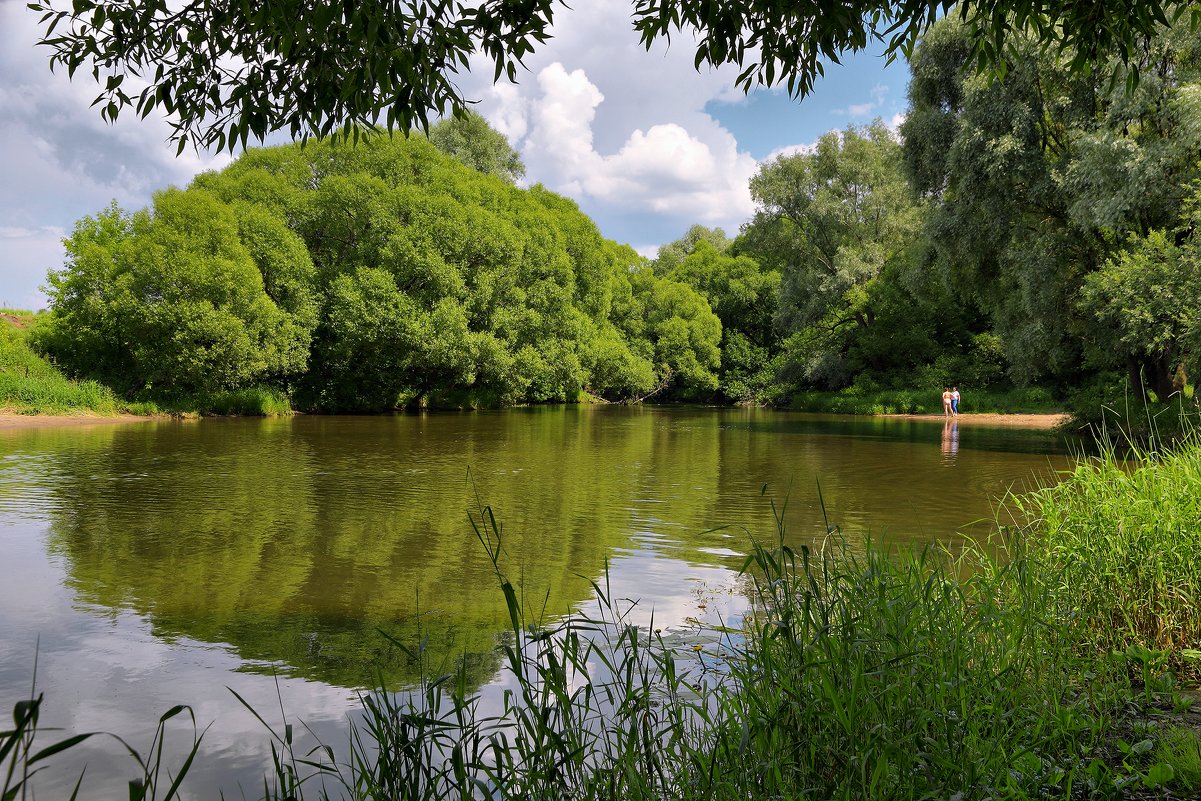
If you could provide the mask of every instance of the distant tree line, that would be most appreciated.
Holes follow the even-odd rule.
[[[1184,388],[1201,340],[1201,47],[1188,23],[1164,26],[1137,51],[1086,71],[1018,29],[1011,34],[997,74],[980,74],[971,27],[953,15],[931,27],[913,54],[909,112],[897,135],[880,123],[826,134],[811,149],[763,164],[750,185],[758,210],[735,238],[697,225],[650,260],[603,237],[573,203],[540,187],[517,188],[524,167],[502,136],[473,114],[446,120],[422,136],[251,150],[226,169],[156,196],[152,209],[128,215],[115,207],[81,221],[67,243],[68,263],[49,279],[54,321],[39,332],[39,343],[68,368],[131,394],[188,394],[262,385],[284,390],[301,409],[374,410],[417,404],[505,404],[582,398],[784,402],[796,390],[1041,384],[1061,396],[1111,399],[1126,391],[1166,399]]]

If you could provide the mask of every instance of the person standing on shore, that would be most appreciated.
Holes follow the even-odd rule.
[[[944,390],[942,397],[944,412],[944,416],[948,417],[952,416],[952,394],[949,387],[944,386]]]
[[[951,393],[951,407],[953,416],[958,416],[958,408],[961,396],[957,386],[953,386]]]

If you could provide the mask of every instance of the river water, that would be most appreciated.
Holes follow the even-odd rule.
[[[72,732],[110,731],[145,749],[160,714],[177,703],[190,704],[206,733],[185,797],[254,797],[270,758],[268,734],[228,691],[233,688],[273,722],[285,714],[330,742],[344,742],[347,714],[356,707],[355,690],[382,680],[392,688],[412,683],[416,669],[388,648],[380,630],[411,643],[426,637],[434,661],[468,660],[473,681],[488,695],[499,663],[492,648],[508,619],[492,568],[468,518],[487,505],[501,525],[505,573],[551,615],[585,607],[607,567],[615,596],[639,600],[640,615],[669,630],[702,618],[737,619],[743,604],[737,571],[751,538],[774,539],[773,500],[792,543],[812,542],[834,525],[854,541],[867,534],[894,542],[955,542],[962,532],[984,532],[1002,494],[1046,484],[1071,463],[1061,442],[1048,432],[921,420],[825,417],[752,409],[577,406],[394,416],[171,421],[85,427],[0,430],[0,710],[28,695],[33,678],[46,697],[42,723]],[[81,761],[89,763],[83,798],[120,798],[137,769],[112,739],[92,738],[41,778],[46,798],[71,787]],[[167,751],[177,754],[185,739],[175,727]]]

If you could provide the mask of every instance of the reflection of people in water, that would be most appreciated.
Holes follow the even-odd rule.
[[[943,456],[944,462],[953,462],[957,456],[958,446],[958,437],[957,420],[953,417],[946,420],[942,434],[941,445],[941,451]]]

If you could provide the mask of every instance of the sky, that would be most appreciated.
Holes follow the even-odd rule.
[[[658,246],[680,237],[695,222],[734,233],[755,211],[747,183],[763,161],[813,144],[823,133],[879,119],[896,126],[905,112],[908,68],[899,62],[887,67],[878,52],[865,51],[829,67],[811,95],[800,102],[779,91],[757,89],[748,96],[734,86],[736,68],[695,70],[688,36],[644,50],[630,25],[630,0],[590,0],[557,10],[553,39],[528,58],[517,84],[492,84],[490,64],[459,76],[457,84],[480,112],[517,147],[527,168],[527,179],[574,199],[608,238],[631,244],[644,255],[653,256]],[[109,125],[90,104],[98,89],[82,69],[74,81],[49,71],[47,53],[36,46],[38,17],[20,0],[0,0],[0,307],[36,309],[49,305],[42,291],[48,270],[63,266],[62,240],[80,217],[98,212],[114,201],[129,210],[145,207],[160,188],[186,185],[197,172],[224,167],[231,156],[186,150],[177,158],[166,120],[154,116],[140,121],[131,112]]]

